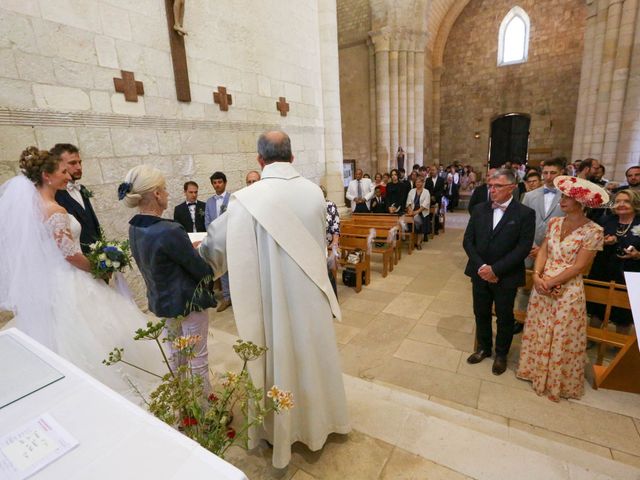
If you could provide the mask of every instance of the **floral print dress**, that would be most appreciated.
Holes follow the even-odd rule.
[[[519,378],[532,381],[534,389],[538,395],[547,395],[552,401],[557,401],[561,398],[580,398],[584,392],[584,374],[587,324],[586,305],[582,275],[578,275],[562,285],[561,294],[558,298],[538,294],[534,289],[529,300],[517,374]],[[590,250],[603,250],[603,228],[590,221],[575,230],[561,240],[561,230],[565,217],[551,219],[547,231],[547,260],[542,274],[553,277],[575,263],[578,252],[583,248]]]

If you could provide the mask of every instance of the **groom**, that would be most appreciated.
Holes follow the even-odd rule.
[[[84,254],[88,254],[90,251],[89,245],[97,241],[100,236],[100,226],[97,218],[90,201],[92,194],[86,187],[78,183],[82,176],[82,160],[80,157],[78,148],[71,144],[56,144],[50,151],[51,154],[59,156],[62,162],[65,166],[72,179],[67,185],[65,190],[59,190],[56,194],[55,200],[79,221],[81,228],[81,233],[80,238],[81,248]]]

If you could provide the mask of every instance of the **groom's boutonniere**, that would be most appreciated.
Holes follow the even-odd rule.
[[[86,198],[92,198],[94,193],[83,185],[80,188],[81,194]]]
[[[205,210],[201,208],[196,210],[196,214],[199,216],[204,216],[205,214]]]

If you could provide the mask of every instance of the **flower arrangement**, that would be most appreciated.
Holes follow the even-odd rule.
[[[106,366],[121,362],[149,373],[160,379],[161,383],[150,395],[148,400],[138,391],[152,414],[180,431],[222,459],[230,446],[238,444],[247,449],[250,429],[262,424],[268,414],[286,411],[294,407],[292,394],[275,386],[269,389],[263,403],[263,389],[254,387],[247,369],[247,364],[263,355],[268,349],[239,339],[232,348],[244,363],[239,373],[227,372],[217,378],[217,385],[206,393],[202,377],[193,372],[192,361],[195,357],[194,349],[200,336],[181,336],[161,339],[166,324],[164,320],[156,323],[149,322],[146,329],[137,329],[134,339],[156,341],[169,372],[161,377],[128,362],[124,358],[123,349],[115,348],[103,362]],[[161,342],[171,342],[176,352],[187,361],[176,370],[172,370]]]
[[[87,188],[83,185],[80,186],[80,191],[83,196],[88,199],[92,198],[94,196],[93,191]]]
[[[635,236],[640,236],[640,225],[637,225],[632,228],[631,229],[631,233]]]
[[[122,272],[126,268],[131,266],[131,255],[128,241],[106,241],[103,234],[101,230],[99,239],[90,245],[90,251],[87,257],[89,261],[92,275],[96,278],[106,278],[115,272]]]

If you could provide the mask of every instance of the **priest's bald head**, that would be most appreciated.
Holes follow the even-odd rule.
[[[291,142],[289,137],[284,131],[274,130],[263,133],[259,136],[257,147],[258,151],[258,155],[257,159],[262,168],[266,165],[276,162],[285,162],[292,163],[294,159],[291,148]]]

